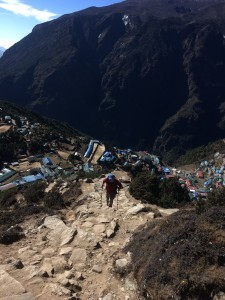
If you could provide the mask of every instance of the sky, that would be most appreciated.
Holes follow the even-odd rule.
[[[20,40],[25,36],[30,33],[35,25],[57,18],[61,15],[78,11],[91,6],[95,6],[99,7],[109,5],[115,3],[121,2],[123,0],[0,0],[0,46],[8,48]]]

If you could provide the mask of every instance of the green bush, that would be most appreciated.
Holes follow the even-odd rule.
[[[196,213],[197,214],[199,215],[203,213],[207,210],[207,202],[206,202],[207,200],[202,198],[200,195],[198,201],[196,201],[194,202]]]
[[[158,202],[158,205],[163,207],[166,208],[172,208],[176,207],[181,203],[185,203],[189,201],[188,191],[180,186],[179,181],[175,178],[170,178],[168,179],[163,181],[160,185],[160,198]]]
[[[188,191],[180,186],[178,180],[175,178],[171,178],[167,179],[162,182],[160,180],[157,176],[153,176],[148,172],[144,172],[146,173],[141,173],[136,176],[132,181],[130,187],[130,191],[131,195],[140,200],[149,203],[158,205],[165,208],[172,208],[176,207],[180,204],[185,203],[189,201]]]
[[[225,188],[220,188],[212,191],[208,194],[207,201],[207,208],[209,208],[213,206],[225,206]]]
[[[198,201],[196,201],[195,206],[196,212],[197,214],[201,214],[207,211],[208,210],[212,207],[225,207],[225,188],[223,187],[224,188],[215,189],[208,193],[207,199],[204,199],[200,196]]]
[[[39,203],[43,198],[45,194],[46,183],[44,182],[36,182],[33,184],[28,186],[24,193],[25,200],[29,203]]]
[[[159,187],[160,181],[158,177],[157,176],[153,176],[149,173],[143,172],[145,173],[139,173],[132,181],[130,187],[130,193],[137,199],[153,204],[157,204],[158,202],[160,192]]]
[[[51,190],[53,191],[48,192],[45,196],[43,200],[44,202],[45,207],[49,208],[53,208],[58,209],[63,208],[65,206],[62,195],[55,189]]]
[[[5,191],[1,191],[0,194],[0,206],[1,210],[3,208],[7,208],[16,203],[17,202],[16,198],[16,194],[17,192],[16,188],[13,188]]]

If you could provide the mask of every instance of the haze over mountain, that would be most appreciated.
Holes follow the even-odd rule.
[[[0,57],[1,57],[6,49],[0,46]]]
[[[28,36],[6,51],[0,62],[0,99],[7,100],[30,107],[50,117],[66,121],[77,128],[89,134],[108,141],[118,143],[124,146],[153,147],[156,152],[167,153],[167,158],[174,157],[187,149],[224,137],[225,121],[225,1],[128,0],[121,3],[102,8],[92,7],[82,11],[66,15],[52,21],[36,26]]]

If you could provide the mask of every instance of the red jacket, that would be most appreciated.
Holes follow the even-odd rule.
[[[117,189],[119,189],[123,188],[122,184],[115,178],[114,177],[113,181],[109,181],[108,177],[107,179],[106,177],[103,181],[103,184],[102,187],[105,183],[106,185],[106,191],[110,193],[116,193],[117,191]]]

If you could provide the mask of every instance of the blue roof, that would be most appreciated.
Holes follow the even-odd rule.
[[[22,180],[26,183],[34,182],[38,180],[44,179],[44,177],[40,174],[36,174],[38,175],[31,175],[23,177],[22,176]]]
[[[52,165],[53,164],[51,159],[48,157],[44,157],[42,160],[43,164],[45,165],[49,164],[47,165]]]

